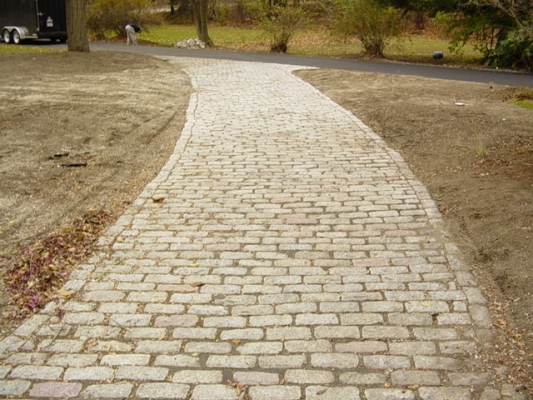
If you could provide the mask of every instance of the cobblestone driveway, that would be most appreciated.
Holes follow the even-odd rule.
[[[28,321],[0,344],[0,396],[35,398],[111,398],[220,400],[224,399],[283,400],[484,399],[519,398],[509,385],[496,384],[478,358],[479,347],[489,339],[490,318],[483,297],[466,265],[462,264],[456,249],[441,230],[440,215],[424,188],[412,175],[401,158],[357,118],[291,74],[292,66],[225,61],[176,59],[186,63],[196,89],[189,106],[187,122],[172,158],[129,210],[101,240],[102,251],[75,271],[64,289],[77,294],[60,306],[65,314],[57,316],[55,303]]]

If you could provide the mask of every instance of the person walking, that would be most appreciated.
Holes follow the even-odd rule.
[[[130,23],[125,26],[125,28],[127,36],[127,45],[137,45],[136,34],[136,33],[140,33],[142,31],[140,27],[136,24]]]

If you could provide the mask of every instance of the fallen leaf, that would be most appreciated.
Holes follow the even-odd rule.
[[[63,289],[59,289],[57,292],[57,294],[61,297],[68,298],[74,295],[74,292],[72,291],[68,291]]]
[[[238,396],[246,387],[246,385],[244,383],[240,382],[239,381],[236,385],[237,393]]]

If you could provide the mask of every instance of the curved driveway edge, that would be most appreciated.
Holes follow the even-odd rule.
[[[259,53],[204,49],[200,50],[196,49],[186,49],[158,46],[127,46],[123,44],[99,42],[91,42],[91,50],[125,51],[158,56],[188,57],[193,58],[256,62],[335,69],[398,75],[418,76],[427,78],[496,84],[500,85],[533,87],[533,74],[520,72],[485,69],[471,69],[446,66],[445,61],[443,65],[431,65],[384,61],[353,60],[317,57],[308,57],[285,54]],[[54,47],[64,48],[66,45],[55,45]]]
[[[228,61],[168,58],[172,62],[186,65],[194,86],[183,131],[170,160],[129,209],[101,239],[99,253],[75,270],[63,290],[74,295],[60,304],[55,302],[20,326],[13,335],[0,342],[0,396],[17,398],[160,399],[220,400],[225,399],[273,400],[384,399],[526,399],[506,384],[495,380],[497,366],[483,364],[482,348],[489,343],[491,322],[485,299],[453,243],[446,238],[438,210],[421,183],[416,180],[400,156],[352,114],[291,74],[294,66]]]

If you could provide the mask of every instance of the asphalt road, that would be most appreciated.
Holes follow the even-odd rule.
[[[220,50],[178,49],[180,48],[152,46],[128,46],[116,43],[90,42],[90,49],[95,51],[102,50],[127,51],[145,54],[164,56],[190,57],[272,63],[358,71],[415,76],[430,78],[472,82],[489,83],[512,86],[520,86],[533,87],[533,74],[505,71],[466,69],[460,68],[381,61],[346,60],[326,58],[260,53],[237,52]]]

